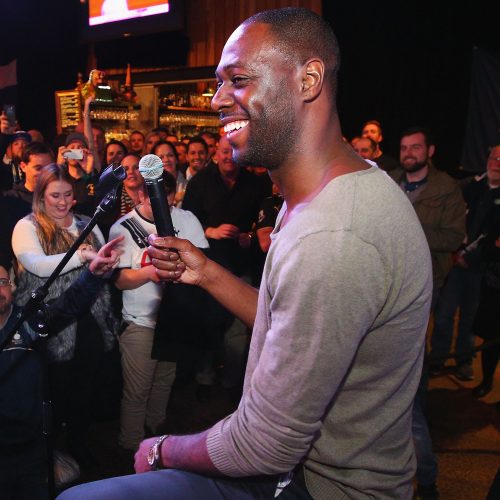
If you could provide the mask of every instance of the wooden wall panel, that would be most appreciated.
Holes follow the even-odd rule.
[[[228,37],[243,20],[257,12],[268,9],[290,6],[305,7],[321,15],[322,11],[322,0],[189,0],[187,3],[186,16],[187,33],[191,43],[190,51],[188,57],[188,67],[214,66],[218,63],[223,46]]]

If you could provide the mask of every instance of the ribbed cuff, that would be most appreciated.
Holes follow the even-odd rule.
[[[209,456],[212,462],[215,466],[222,474],[233,477],[242,477],[245,473],[236,467],[236,461],[230,457],[224,448],[224,438],[228,438],[224,435],[224,431],[228,433],[227,427],[232,416],[229,416],[225,419],[220,421],[211,428],[208,434],[206,443]]]

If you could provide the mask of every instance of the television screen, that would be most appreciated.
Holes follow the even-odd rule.
[[[169,0],[89,0],[89,25],[94,26],[111,22],[127,20],[160,14],[164,14],[169,12]]]
[[[82,42],[109,40],[125,37],[135,36],[168,31],[179,31],[184,29],[184,8],[182,0],[87,0],[84,4],[80,4],[82,10],[81,25],[81,38]]]

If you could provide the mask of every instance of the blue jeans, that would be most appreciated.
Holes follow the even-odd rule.
[[[471,362],[473,357],[472,351],[474,347],[474,334],[471,329],[479,303],[481,279],[481,273],[457,267],[453,267],[448,276],[445,284],[441,290],[434,316],[434,328],[431,343],[431,356],[444,357],[450,353],[454,324],[454,319],[457,308],[461,309],[455,349],[457,356],[457,364],[465,362]]]
[[[428,370],[427,363],[424,362],[421,378],[414,401],[412,416],[412,431],[417,462],[417,469],[416,476],[417,482],[421,485],[430,485],[436,481],[438,473],[438,468],[437,461],[432,449],[432,442],[428,427],[425,411],[425,404],[428,381]]]
[[[175,500],[218,500],[229,499],[233,500],[273,499],[278,481],[278,476],[262,476],[246,478],[213,478],[190,472],[170,469],[166,470],[112,478],[76,486],[65,491],[58,496],[58,500],[158,500],[162,499]],[[277,500],[312,500],[306,489],[302,474],[297,473],[291,483],[285,487],[279,496]]]

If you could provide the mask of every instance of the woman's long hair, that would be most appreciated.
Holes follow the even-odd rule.
[[[51,182],[58,181],[66,182],[71,186],[74,194],[74,183],[73,179],[68,172],[66,167],[55,163],[51,163],[43,168],[37,180],[34,193],[32,207],[33,212],[32,219],[35,224],[40,243],[46,255],[52,255],[65,252],[70,248],[75,238],[65,229],[58,226],[46,213],[44,197],[47,188]]]

